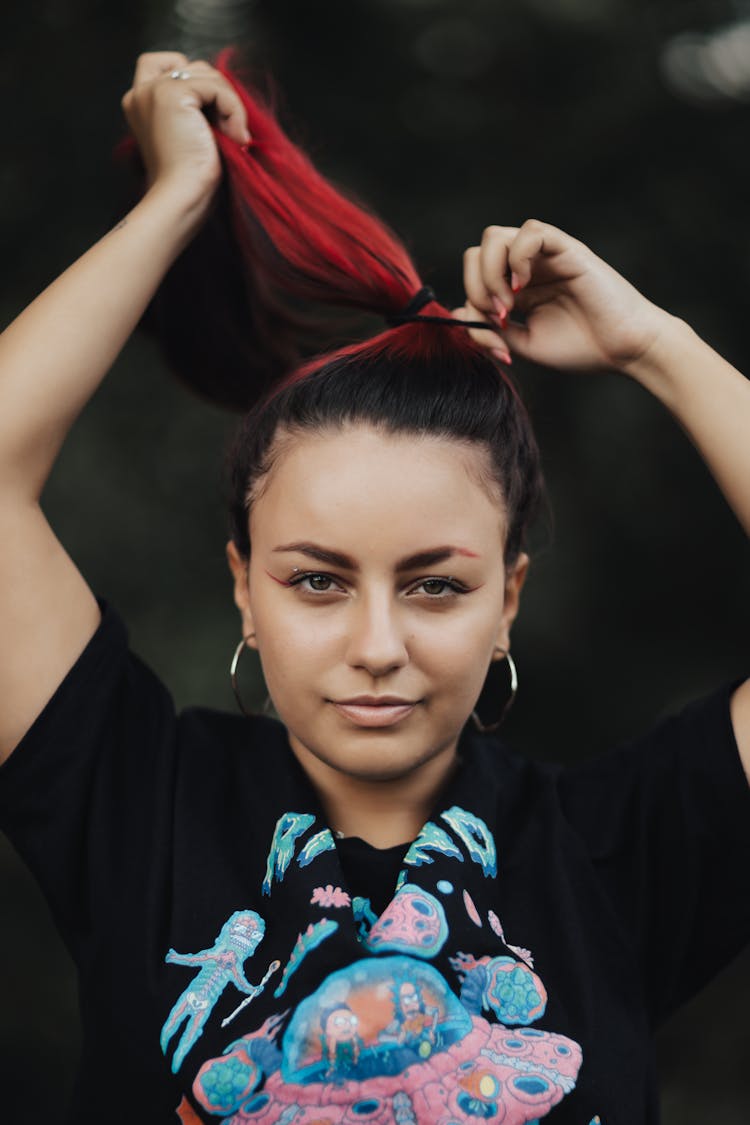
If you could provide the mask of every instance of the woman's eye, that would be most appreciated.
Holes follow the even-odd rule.
[[[322,575],[313,575],[309,576],[308,580],[312,589],[319,591],[324,591],[330,588],[332,581],[328,576],[320,574]]]
[[[422,581],[415,589],[424,591],[431,597],[465,593],[466,589],[454,580],[446,578],[430,578]]]
[[[327,592],[335,588],[334,581],[331,576],[321,573],[307,573],[295,577],[289,584],[295,586],[302,585],[303,589],[311,590],[318,593]]]

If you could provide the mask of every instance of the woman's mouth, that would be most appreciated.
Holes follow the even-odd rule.
[[[392,725],[400,721],[414,710],[416,702],[389,696],[377,697],[369,697],[361,696],[350,700],[338,701],[331,701],[336,710],[346,718],[357,725],[368,727],[384,727]]]

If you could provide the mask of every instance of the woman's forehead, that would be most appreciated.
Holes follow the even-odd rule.
[[[321,539],[331,546],[365,549],[376,543],[396,554],[433,548],[439,544],[452,544],[471,553],[501,548],[504,520],[497,494],[483,479],[491,473],[487,453],[480,447],[433,435],[392,434],[362,425],[320,434],[303,434],[285,441],[251,513],[251,535],[257,544],[259,535],[283,543]]]

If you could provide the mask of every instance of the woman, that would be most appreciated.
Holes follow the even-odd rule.
[[[750,680],[726,685],[627,746],[568,770],[526,761],[493,736],[507,702],[490,717],[475,711],[489,665],[498,661],[515,690],[510,637],[529,563],[524,537],[542,488],[537,452],[526,414],[505,372],[512,353],[562,369],[620,371],[658,396],[690,434],[745,529],[750,530],[750,387],[683,322],[652,304],[580,242],[543,221],[489,228],[465,256],[466,305],[450,314],[423,285],[402,246],[381,224],[330,188],[220,59],[218,67],[170,52],[142,55],[123,105],[146,172],[146,193],[118,227],[81,257],[6,330],[2,339],[0,619],[6,644],[0,670],[0,822],[39,879],[79,969],[85,1045],[71,1120],[286,1122],[538,1122],[654,1122],[657,1112],[649,1033],[743,947],[750,932]],[[246,647],[258,650],[271,700],[281,720],[191,708],[176,716],[167,689],[134,654],[117,613],[89,589],[40,513],[39,496],[65,434],[158,290],[176,286],[173,265],[209,217],[225,169],[236,237],[245,255],[254,327],[268,346],[247,379],[182,358],[192,384],[218,401],[258,400],[239,430],[232,455],[229,559],[242,633],[232,670]],[[376,337],[290,368],[289,350],[305,299],[381,312],[392,325]]]

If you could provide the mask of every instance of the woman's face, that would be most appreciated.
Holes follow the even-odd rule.
[[[441,755],[453,755],[460,731],[475,705],[496,646],[510,648],[509,634],[529,560],[523,555],[511,575],[503,567],[504,515],[480,476],[487,467],[484,450],[447,439],[384,433],[363,424],[341,429],[287,439],[250,512],[251,560],[247,568],[231,542],[227,548],[245,635],[253,632],[270,696],[298,757],[360,779],[381,780],[403,777]]]

